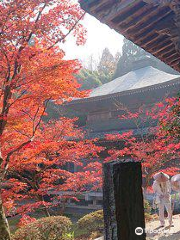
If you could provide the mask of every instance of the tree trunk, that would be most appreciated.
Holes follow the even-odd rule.
[[[44,212],[46,216],[46,217],[50,217],[51,216],[47,208],[47,207],[44,208]]]
[[[50,217],[51,216],[48,209],[45,205],[44,203],[43,213],[44,212],[46,216],[46,217]],[[43,202],[44,202],[44,197],[43,196],[39,196],[38,199]]]
[[[10,240],[11,238],[10,236],[10,232],[8,222],[5,215],[2,203],[1,195],[0,197],[0,240]]]

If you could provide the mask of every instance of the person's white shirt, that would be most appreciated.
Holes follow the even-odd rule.
[[[155,200],[156,204],[159,204],[163,198],[164,201],[170,201],[171,199],[171,184],[169,180],[165,182],[162,182],[162,183],[156,180],[155,180],[152,187],[156,197],[155,196]]]

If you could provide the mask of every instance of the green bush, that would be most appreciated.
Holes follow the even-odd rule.
[[[147,221],[151,220],[151,211],[152,209],[149,202],[147,201],[149,200],[144,200],[144,206],[145,218]]]
[[[102,233],[104,228],[103,211],[104,210],[99,210],[97,211],[96,211],[86,215],[80,219],[78,220],[77,225],[79,229],[84,229],[84,230],[86,229],[88,233],[96,232],[100,232]]]
[[[60,216],[55,216],[53,217],[48,217],[42,218],[21,228],[17,230],[12,238],[12,240],[65,240],[70,239],[67,237],[71,227],[72,223],[70,219],[66,217]]]

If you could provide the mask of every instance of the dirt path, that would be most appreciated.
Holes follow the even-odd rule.
[[[166,219],[166,222],[167,226],[166,226],[163,228],[159,228],[159,222],[158,220],[152,221],[146,225],[147,236],[146,240],[180,240],[180,215],[177,215],[173,216],[173,226],[170,228],[168,227],[168,223]],[[105,238],[101,237],[97,239],[94,240],[105,240],[103,239]]]
[[[173,216],[173,226],[169,228],[170,227],[166,226],[163,228],[159,228],[159,221],[155,221],[148,223],[146,227],[147,233],[147,240],[180,240],[180,215],[177,215]],[[167,220],[166,223],[168,226]]]

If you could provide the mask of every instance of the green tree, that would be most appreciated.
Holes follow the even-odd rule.
[[[76,75],[76,77],[78,81],[81,85],[80,89],[85,90],[92,89],[102,85],[102,83],[100,79],[97,71],[93,71],[86,69],[82,69],[78,75]]]
[[[122,55],[119,60],[117,64],[117,67],[114,75],[113,78],[114,79],[123,75],[129,72],[129,67],[132,63],[133,62],[142,57],[148,55],[148,53],[146,52],[141,48],[136,45],[132,42],[126,39],[124,39],[124,43],[122,49]]]
[[[103,84],[107,83],[112,80],[112,76],[113,76],[116,69],[117,63],[120,57],[120,53],[118,51],[115,56],[112,55],[108,48],[105,48],[103,51],[99,61],[99,63],[97,63],[93,56],[90,56],[88,62],[88,66],[80,71],[80,73],[76,75],[76,77],[78,81],[81,85],[80,89],[86,90],[95,88],[100,86]]]
[[[139,47],[132,42],[127,39],[124,39],[124,43],[122,49],[122,55],[119,59],[115,73],[113,77],[113,79],[114,79],[123,75],[129,72],[131,68],[132,63],[137,60],[147,56],[154,61],[154,66],[160,70],[164,71],[168,73],[174,74],[178,74],[178,72],[173,69],[147,52],[143,49]]]

